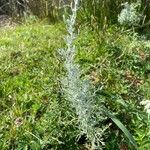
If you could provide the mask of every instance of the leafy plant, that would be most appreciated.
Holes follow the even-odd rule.
[[[67,26],[68,35],[65,38],[65,40],[67,47],[66,49],[62,49],[60,50],[60,54],[62,55],[65,60],[64,64],[66,71],[66,75],[67,77],[63,79],[62,84],[63,86],[63,90],[66,97],[71,103],[71,104],[74,109],[78,119],[80,134],[80,136],[85,135],[91,146],[91,149],[97,149],[97,148],[101,149],[100,142],[102,145],[102,143],[101,139],[103,130],[98,130],[94,127],[96,123],[98,118],[101,118],[97,115],[101,115],[101,112],[95,112],[95,104],[94,99],[91,92],[90,91],[90,84],[88,80],[84,80],[80,79],[81,75],[81,72],[78,64],[76,64],[74,60],[76,52],[76,49],[73,43],[75,38],[74,29],[79,2],[80,1],[76,0],[74,2],[74,6],[71,7],[72,13],[70,16],[70,18],[66,20]],[[102,106],[99,106],[99,111],[101,107]]]
[[[132,3],[130,4],[127,2],[123,4],[124,8],[118,16],[118,22],[122,25],[126,26],[130,26],[130,27],[132,26],[139,25],[139,24],[141,20],[141,15],[137,10],[138,7],[141,6],[141,1],[136,2],[138,3]]]

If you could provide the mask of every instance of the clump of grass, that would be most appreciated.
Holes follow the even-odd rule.
[[[56,147],[61,144],[60,140],[56,140],[64,135],[65,127],[58,130],[61,123],[59,122],[60,116],[60,107],[57,103],[57,79],[58,61],[57,61],[55,49],[57,49],[63,45],[61,41],[61,36],[63,32],[62,25],[50,25],[39,23],[37,24],[19,25],[14,28],[1,29],[0,52],[0,79],[0,99],[2,103],[0,103],[0,116],[1,120],[0,125],[0,149],[20,149],[24,148],[35,149],[43,149],[49,146]],[[66,125],[68,123],[64,121]],[[65,139],[64,136],[62,142]]]

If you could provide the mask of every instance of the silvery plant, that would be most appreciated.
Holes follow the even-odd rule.
[[[90,147],[92,150],[97,149],[101,149],[103,143],[102,140],[102,132],[103,132],[102,128],[100,128],[96,127],[97,121],[101,119],[102,113],[100,110],[101,106],[97,107],[96,104],[94,96],[95,95],[92,91],[91,89],[91,85],[88,79],[81,79],[81,76],[82,72],[80,68],[79,64],[75,63],[75,56],[77,52],[77,50],[74,44],[74,40],[76,39],[75,30],[74,26],[75,26],[79,1],[80,0],[74,0],[74,2],[71,7],[72,13],[69,17],[69,19],[64,19],[66,24],[67,32],[68,30],[68,35],[66,35],[64,39],[66,44],[66,48],[62,49],[59,50],[59,52],[63,58],[64,60],[64,66],[66,71],[66,75],[62,80],[62,87],[65,97],[70,103],[72,107],[75,111],[75,113],[78,119],[79,128],[80,132],[80,136],[85,135],[86,135],[87,139],[89,142]]]
[[[122,25],[129,26],[133,26],[138,25],[141,19],[141,15],[137,10],[137,8],[141,5],[141,1],[140,0],[135,3],[132,3],[130,4],[127,2],[121,5],[125,6],[124,7],[121,12],[118,16],[118,22]]]
[[[150,118],[150,100],[144,100],[139,103],[144,106],[144,109],[148,115],[149,120]]]

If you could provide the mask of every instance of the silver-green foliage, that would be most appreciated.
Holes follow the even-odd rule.
[[[138,3],[132,3],[130,4],[127,2],[123,4],[124,7],[121,12],[118,16],[118,22],[122,25],[131,26],[138,25],[141,19],[141,15],[140,14],[137,10],[137,8],[141,5],[141,1],[136,2]]]
[[[70,101],[72,108],[74,108],[76,115],[77,115],[80,133],[80,135],[86,135],[90,143],[92,149],[100,148],[102,143],[103,143],[101,139],[102,134],[102,130],[101,128],[97,128],[97,130],[94,126],[96,125],[97,121],[102,116],[101,110],[100,112],[101,107],[98,107],[100,108],[96,110],[96,103],[93,95],[94,95],[91,91],[91,86],[89,80],[85,79],[82,80],[81,77],[82,72],[79,65],[75,63],[75,57],[77,50],[74,44],[74,41],[76,37],[75,34],[75,30],[74,26],[76,21],[77,10],[78,8],[79,0],[74,0],[74,2],[73,6],[71,6],[72,13],[69,17],[69,19],[65,20],[67,28],[68,33],[69,34],[65,36],[65,42],[68,48],[64,49],[60,49],[59,51],[60,53],[63,57],[65,61],[64,60],[64,64],[66,71],[66,77],[62,79],[63,90],[66,98]]]

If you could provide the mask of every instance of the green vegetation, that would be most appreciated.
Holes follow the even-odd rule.
[[[129,3],[140,2],[141,4],[139,8],[138,9],[140,13],[142,13],[143,17],[143,21],[139,23],[141,26],[144,22],[144,24],[149,23],[150,17],[150,8],[149,1],[147,0],[86,0],[82,1],[80,1],[81,5],[80,13],[78,16],[82,22],[87,22],[93,26],[94,25],[95,25],[100,28],[105,28],[105,25],[111,25],[115,23],[116,25],[117,21],[117,17],[120,12],[123,8],[122,3],[129,2]],[[13,17],[14,18],[24,16],[24,14],[31,14],[39,17],[44,19],[46,18],[51,22],[55,22],[62,18],[62,14],[66,11],[66,8],[62,6],[64,5],[68,5],[74,0],[1,0],[0,3],[0,14],[6,14]]]
[[[62,0],[3,0],[0,3],[0,30],[1,34],[0,39],[0,150],[104,150],[149,150],[150,144],[150,51],[149,31],[150,27],[149,5],[147,1],[139,0],[122,1],[116,0],[88,0],[84,1],[74,0],[61,1]],[[64,14],[64,22],[61,21]]]
[[[77,117],[74,112],[74,109],[70,107],[70,103],[64,98],[61,92],[60,78],[64,75],[63,62],[58,53],[58,49],[64,47],[63,37],[66,32],[63,24],[50,25],[38,22],[33,24],[26,23],[26,24],[10,28],[1,28],[0,47],[0,135],[0,149],[3,150],[11,149],[16,150],[26,149],[39,150],[56,149],[61,150],[65,149],[70,150],[82,149],[88,146],[84,136],[77,138],[79,133],[78,126]],[[102,90],[96,92],[96,98],[98,103],[101,98],[105,107],[111,111],[118,118],[134,137],[138,146],[139,150],[148,150],[150,146],[150,134],[149,132],[150,124],[147,116],[140,105],[140,102],[145,99],[149,99],[150,95],[149,87],[150,83],[149,73],[150,69],[149,58],[150,43],[143,39],[133,32],[124,31],[116,27],[112,27],[106,30],[105,33],[101,32],[98,38],[96,33],[89,27],[81,27],[79,35],[75,42],[78,52],[76,60],[80,65],[83,71],[83,75],[89,78],[95,88],[103,86]],[[107,118],[103,123],[106,128],[103,137],[105,144],[105,149],[109,150],[130,149],[134,149],[127,138],[111,119]],[[96,124],[97,128],[102,124]]]

